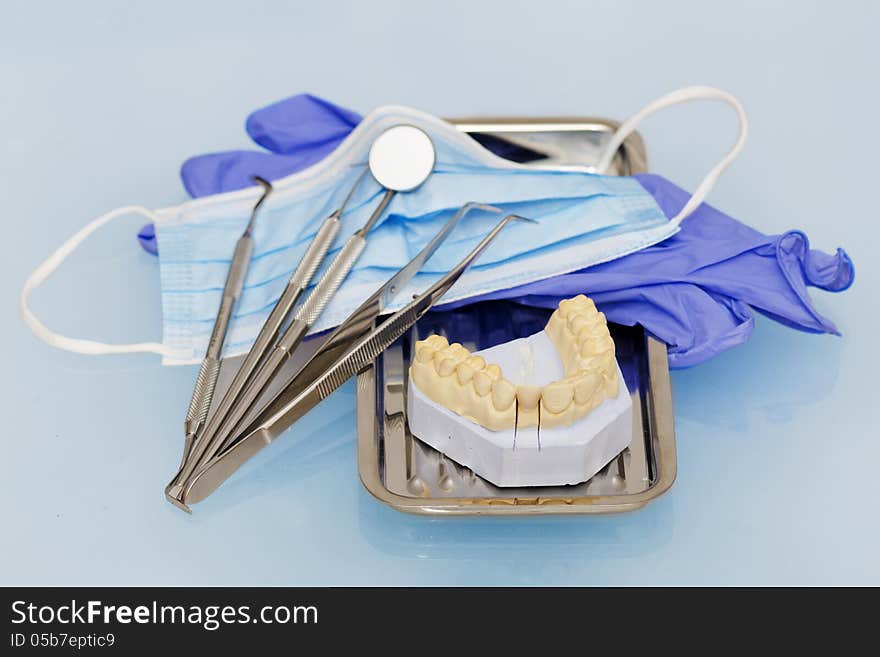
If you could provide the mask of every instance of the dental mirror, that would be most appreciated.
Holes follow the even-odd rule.
[[[414,126],[402,124],[387,129],[375,139],[370,149],[368,163],[370,172],[376,181],[386,190],[380,202],[367,222],[357,233],[363,237],[370,231],[397,192],[407,192],[416,189],[429,177],[435,165],[435,149],[429,136],[422,130]]]
[[[398,125],[386,130],[373,142],[369,154],[369,169],[374,178],[386,189],[401,192],[411,191],[419,186],[427,179],[434,167],[435,161],[435,149],[429,136],[419,128],[409,125]]]

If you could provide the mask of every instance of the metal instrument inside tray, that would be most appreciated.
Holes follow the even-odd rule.
[[[675,480],[676,462],[671,392],[665,345],[646,335],[642,329],[609,325],[617,347],[618,360],[633,402],[633,439],[629,447],[588,482],[572,486],[515,488],[498,488],[412,436],[406,418],[407,375],[413,343],[433,332],[465,345],[470,349],[480,349],[542,330],[551,311],[524,307],[503,301],[478,304],[447,312],[431,312],[359,374],[357,384],[358,420],[358,463],[361,480],[373,496],[399,510],[424,514],[517,514],[616,513],[638,509],[667,490]],[[505,157],[524,163],[591,166],[618,124],[602,119],[553,119],[456,119],[452,123],[481,142],[503,142]],[[645,171],[647,164],[642,139],[634,133],[623,143],[611,171],[621,175]]]

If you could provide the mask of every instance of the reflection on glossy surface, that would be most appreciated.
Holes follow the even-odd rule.
[[[750,342],[748,349],[729,352],[698,368],[672,373],[678,402],[676,407],[677,417],[709,426],[721,426],[736,431],[746,431],[757,418],[772,424],[785,424],[795,419],[800,412],[827,399],[839,383],[840,357],[843,347],[842,340],[832,336],[817,336],[796,332],[764,320]],[[726,392],[722,395],[717,392],[722,383]]]
[[[290,430],[284,441],[274,442],[238,470],[224,486],[224,499],[216,504],[203,506],[209,514],[218,507],[243,503],[252,498],[274,495],[284,497],[293,482],[313,479],[329,465],[350,455],[349,431],[354,419],[354,412],[326,413],[322,404]]]
[[[408,558],[431,559],[454,559],[467,552],[477,555],[497,551],[499,560],[515,561],[539,578],[550,554],[555,559],[579,559],[588,554],[594,557],[634,558],[661,547],[673,536],[674,504],[662,504],[660,499],[655,504],[661,507],[656,513],[637,512],[619,516],[586,518],[582,517],[506,518],[499,517],[427,518],[401,514],[379,504],[368,496],[359,498],[359,520],[361,531],[370,544],[386,553]]]

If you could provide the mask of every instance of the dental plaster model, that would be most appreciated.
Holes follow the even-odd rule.
[[[409,424],[414,435],[499,486],[550,485],[575,483],[589,479],[629,444],[632,434],[630,396],[622,381],[615,357],[615,348],[603,314],[597,311],[593,302],[583,295],[561,301],[542,332],[473,354],[458,343],[449,344],[443,336],[433,335],[416,343],[410,371]]]
[[[616,397],[620,383],[615,357],[615,349],[604,316],[586,296],[579,295],[572,299],[563,300],[551,317],[545,329],[562,362],[565,376],[542,387],[524,384],[516,385],[504,377],[499,365],[489,364],[479,355],[473,355],[459,343],[449,344],[443,336],[433,335],[416,344],[415,357],[409,374],[422,393],[439,404],[493,431],[538,426],[545,429],[570,424],[583,417],[606,399]],[[534,363],[525,362],[526,370],[534,368]]]

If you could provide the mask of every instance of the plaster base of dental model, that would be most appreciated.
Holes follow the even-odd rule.
[[[512,341],[472,354],[459,344],[448,345],[445,339],[436,335],[416,344],[408,389],[408,422],[413,435],[498,486],[543,486],[573,484],[588,480],[628,446],[633,434],[631,400],[614,357],[614,348],[603,317],[586,297],[581,297],[563,302],[551,318],[545,330],[526,338]]]

